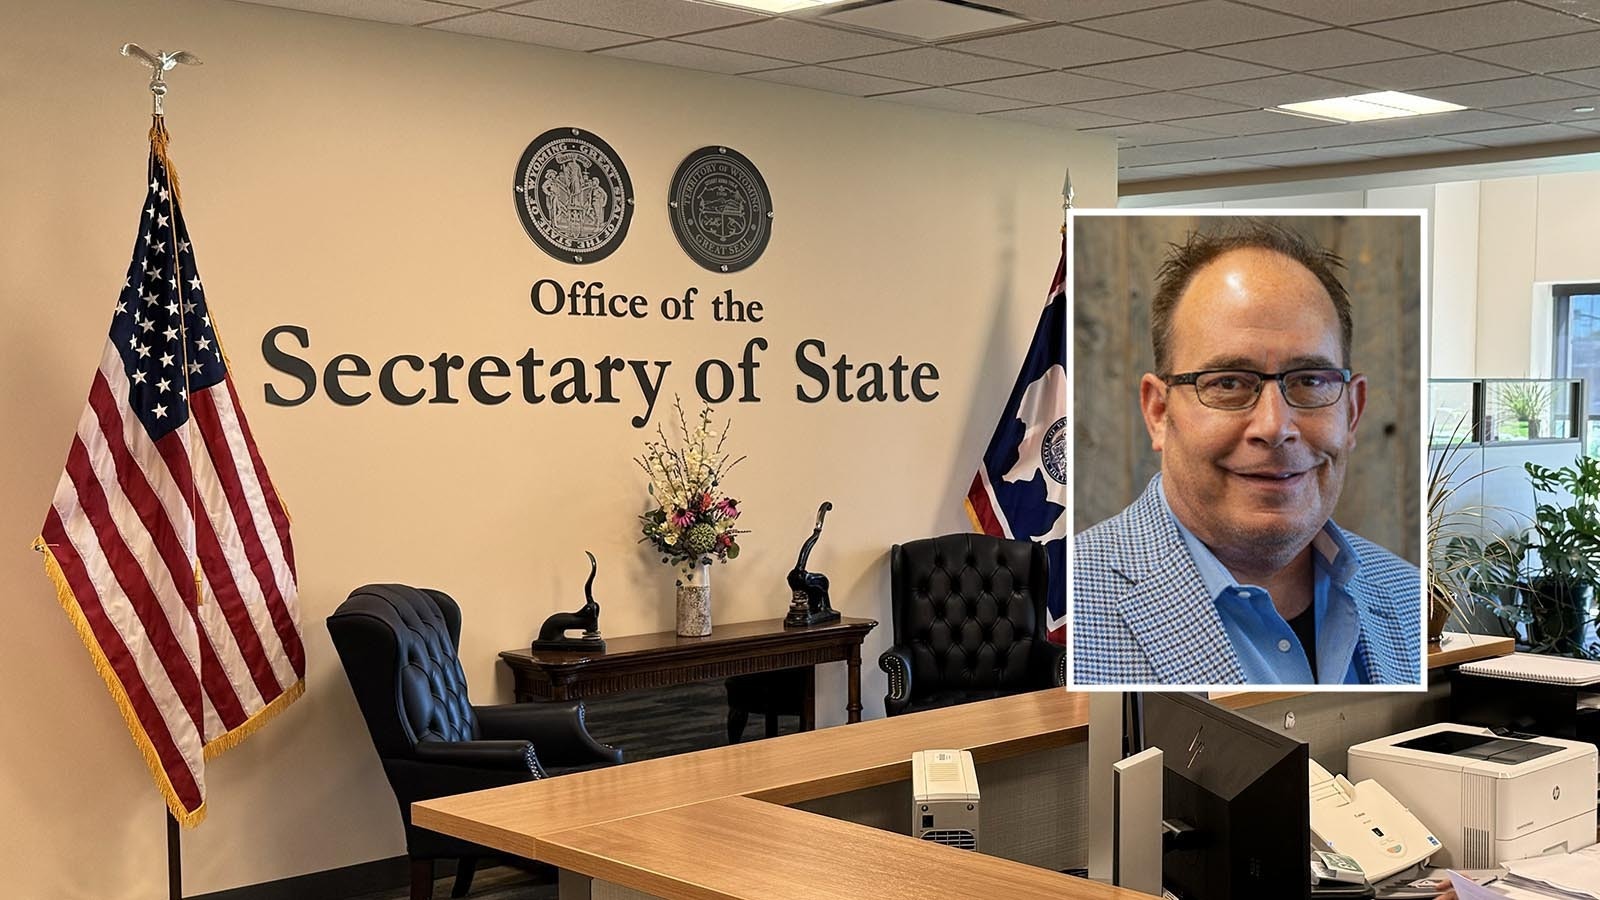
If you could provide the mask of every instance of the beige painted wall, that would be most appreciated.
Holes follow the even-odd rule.
[[[1432,243],[1429,268],[1431,272],[1430,375],[1436,378],[1471,378],[1475,372],[1478,328],[1478,262],[1481,194],[1481,182],[1470,181],[1437,184],[1433,189]]]
[[[64,2],[8,5],[0,107],[11,138],[0,188],[0,298],[6,320],[0,417],[7,427],[0,565],[13,594],[0,638],[0,679],[12,732],[0,745],[0,856],[15,897],[165,897],[162,804],[28,545],[41,522],[84,399],[134,237],[144,173],[148,100],[140,69],[114,52],[126,40],[199,52],[207,66],[174,74],[168,124],[203,277],[261,447],[294,515],[309,663],[309,693],[277,722],[208,768],[210,820],[185,836],[186,892],[193,895],[402,853],[399,821],[321,621],[353,587],[370,580],[406,581],[450,590],[465,608],[464,660],[476,703],[509,699],[509,682],[494,653],[524,643],[547,613],[577,605],[587,549],[597,554],[604,629],[614,635],[671,629],[671,575],[634,542],[644,500],[632,393],[616,406],[332,406],[323,394],[296,409],[266,406],[262,384],[295,385],[265,367],[258,344],[271,327],[289,322],[309,329],[313,364],[349,351],[375,362],[399,353],[598,358],[607,354],[674,360],[666,392],[692,393],[692,365],[708,356],[735,357],[750,337],[766,337],[758,405],[733,405],[733,448],[750,456],[731,481],[751,529],[743,558],[716,572],[715,616],[729,622],[781,614],[784,576],[822,498],[836,505],[810,564],[832,578],[836,607],[885,621],[865,647],[867,715],[881,715],[882,676],[871,663],[889,641],[887,549],[891,542],[966,528],[960,499],[1009,389],[1056,260],[1061,170],[1071,164],[1081,206],[1113,204],[1115,151],[1110,141],[778,86],[466,37],[216,1]],[[591,128],[620,152],[640,197],[627,242],[607,261],[588,267],[559,266],[526,239],[512,211],[512,167],[531,138],[557,124]],[[770,183],[778,215],[768,254],[747,273],[715,277],[684,257],[665,222],[664,193],[673,168],[692,148],[723,141],[755,160]],[[526,292],[540,278],[595,281],[657,300],[691,286],[764,302],[764,324],[713,323],[704,304],[694,323],[544,318],[530,311]],[[797,403],[793,347],[811,336],[856,359],[933,361],[941,396],[931,404]],[[843,666],[821,672],[822,725],[843,721]]]
[[[1530,357],[1535,248],[1538,225],[1538,176],[1483,181],[1480,188],[1476,360],[1475,377],[1517,378],[1530,376]]]

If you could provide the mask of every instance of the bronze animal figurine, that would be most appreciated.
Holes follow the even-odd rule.
[[[578,611],[555,613],[545,620],[540,629],[538,638],[531,643],[531,650],[575,650],[604,653],[605,643],[599,630],[600,606],[593,597],[592,588],[597,570],[597,563],[592,553],[586,551],[591,567],[591,572],[585,585],[586,602]],[[582,628],[582,635],[575,637],[568,637],[565,632]]]
[[[826,515],[832,508],[831,502],[824,501],[819,508],[814,530],[801,548],[796,565],[787,576],[787,582],[792,594],[791,606],[784,621],[786,627],[809,626],[839,620],[841,615],[831,607],[827,577],[823,574],[808,572],[806,568],[809,555],[820,536]]]

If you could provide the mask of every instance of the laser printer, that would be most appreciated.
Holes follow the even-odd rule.
[[[1372,779],[1381,784],[1440,839],[1443,847],[1430,864],[1450,868],[1491,868],[1508,861],[1579,849],[1596,842],[1597,751],[1591,743],[1541,736],[1501,736],[1484,727],[1440,723],[1350,746],[1348,753],[1349,778],[1353,781]]]

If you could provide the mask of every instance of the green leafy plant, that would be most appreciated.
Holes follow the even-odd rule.
[[[1522,613],[1517,620],[1528,622],[1530,643],[1535,651],[1590,657],[1600,655],[1600,646],[1584,641],[1585,626],[1593,620],[1592,603],[1595,585],[1600,582],[1600,460],[1579,456],[1571,466],[1553,469],[1530,462],[1524,464],[1535,494],[1535,510],[1532,527],[1515,539],[1515,548],[1529,555],[1521,557],[1530,568],[1525,590],[1519,591]],[[1570,494],[1570,503],[1558,504],[1541,498],[1564,491]]]
[[[1460,503],[1461,494],[1471,483],[1494,470],[1482,470],[1462,479],[1460,471],[1469,458],[1464,450],[1470,437],[1470,427],[1464,433],[1465,420],[1459,420],[1429,466],[1426,542],[1430,641],[1437,641],[1451,617],[1462,621],[1474,606],[1482,606],[1507,620],[1518,621],[1523,610],[1504,599],[1516,591],[1519,581],[1519,566],[1525,551],[1518,538],[1492,534],[1496,518],[1511,511],[1498,507]]]
[[[1550,383],[1535,381],[1513,381],[1498,384],[1495,395],[1497,407],[1511,415],[1515,420],[1526,423],[1526,437],[1532,439],[1540,438],[1541,424],[1550,411],[1551,387]]]
[[[1521,421],[1528,421],[1541,418],[1549,409],[1551,396],[1550,385],[1544,382],[1534,381],[1515,381],[1501,384],[1497,392],[1498,405]]]

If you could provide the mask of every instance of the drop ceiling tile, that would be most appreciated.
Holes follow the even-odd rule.
[[[1593,92],[1592,88],[1542,76],[1527,75],[1518,77],[1466,84],[1440,86],[1428,90],[1428,96],[1474,108],[1488,108],[1582,96]]]
[[[1279,153],[1261,154],[1232,158],[1238,162],[1266,166],[1291,167],[1332,164],[1363,161],[1371,157],[1338,149],[1311,149]]]
[[[1536,124],[1489,131],[1452,134],[1450,140],[1485,146],[1510,146],[1580,139],[1594,139],[1595,133],[1559,124]]]
[[[1210,52],[1224,56],[1299,71],[1421,55],[1425,50],[1374,36],[1345,30],[1330,29],[1321,31],[1216,47]]]
[[[1494,3],[1391,20],[1376,24],[1357,26],[1358,30],[1441,50],[1458,50],[1548,37],[1576,32],[1591,27],[1582,20],[1515,0]]]
[[[1120,124],[1132,124],[1126,120],[1111,116],[1059,107],[1043,106],[987,114],[986,117],[1008,119],[1046,127],[1078,130],[1101,126]]]
[[[1207,156],[1226,157],[1310,149],[1321,147],[1327,142],[1324,136],[1329,133],[1326,129],[1310,129],[1300,131],[1275,133],[1236,137],[1217,138],[1201,142],[1195,142],[1194,146],[1205,150]]]
[[[1009,62],[936,48],[919,48],[831,63],[829,67],[930,85],[945,85],[1025,74],[1039,71],[1038,67]]]
[[[921,86],[914,83],[851,72],[847,72],[816,66],[799,66],[753,73],[749,77],[762,80],[842,94],[859,96],[912,89]]]
[[[752,55],[665,40],[657,40],[599,51],[600,54],[677,67],[726,74],[741,74],[786,66],[786,62]]]
[[[1420,56],[1318,70],[1317,75],[1381,90],[1413,91],[1443,85],[1508,78],[1520,75],[1517,71],[1479,61],[1446,54]]]
[[[1069,22],[1123,13],[1145,8],[1173,5],[1187,0],[984,0],[984,5],[1018,14],[1037,21],[1052,21]]]
[[[966,84],[962,86],[964,90],[996,96],[1025,100],[1051,105],[1129,95],[1141,91],[1138,87],[1060,72],[1042,72],[1033,74]]]
[[[244,0],[255,4],[394,24],[415,25],[466,12],[462,7],[421,0],[392,0],[378,5],[367,0]]]
[[[1600,25],[1600,0],[1527,0],[1538,4],[1580,18],[1589,23]]]
[[[1074,73],[1167,90],[1251,79],[1277,74],[1277,70],[1250,63],[1186,51],[1090,66],[1071,68]]]
[[[1017,28],[1032,24],[1026,17],[974,5],[963,5],[940,0],[876,0],[878,2],[830,5],[815,9],[811,21],[841,28],[868,31],[918,43],[930,43]]]
[[[1527,0],[1534,4],[1584,18],[1591,21],[1600,22],[1600,0]]]
[[[1179,93],[1167,92],[1115,98],[1071,104],[1077,109],[1126,117],[1148,122],[1164,121],[1187,115],[1202,115],[1241,111],[1239,105]]]
[[[540,18],[655,37],[667,37],[709,28],[723,27],[761,20],[764,16],[712,4],[690,3],[663,4],[657,0],[533,0],[505,7],[501,10]],[[505,0],[463,0],[474,5],[499,6]]]
[[[1165,165],[1132,166],[1118,169],[1118,183],[1127,184],[1176,177],[1180,177],[1189,173],[1185,164],[1169,164]]]
[[[1249,171],[1264,171],[1275,167],[1261,163],[1245,161],[1242,157],[1229,159],[1215,159],[1176,164],[1173,166],[1187,175],[1199,175]]]
[[[1542,74],[1584,67],[1600,57],[1600,30],[1463,51],[1468,56],[1531,73]]]
[[[955,112],[970,113],[992,112],[1026,106],[1025,102],[972,93],[948,88],[939,87],[921,89],[898,93],[875,95],[872,99],[936,108]]]
[[[1437,11],[1448,8],[1467,6],[1482,2],[1482,0],[1250,0],[1253,4],[1337,25],[1346,25]]]
[[[1600,96],[1592,92],[1586,95],[1551,101],[1503,106],[1496,109],[1497,112],[1542,122],[1559,123],[1590,119],[1600,118],[1600,112],[1594,111],[1600,108]],[[1589,112],[1576,112],[1575,108],[1590,108]]]
[[[1199,141],[1133,148],[1119,151],[1118,156],[1119,165],[1136,166],[1194,161],[1214,158],[1215,154],[1208,141]]]
[[[1556,72],[1552,77],[1567,82],[1572,82],[1591,87],[1600,87],[1600,67]]]
[[[1186,89],[1186,93],[1262,108],[1280,105],[1287,103],[1341,96],[1364,92],[1365,88],[1324,78],[1296,73],[1245,81]]]
[[[1158,123],[1134,123],[1087,130],[1088,134],[1114,137],[1121,147],[1151,146],[1169,143],[1208,139],[1216,134],[1188,128]]]
[[[906,49],[912,46],[906,43],[784,18],[774,18],[737,26],[685,36],[682,42],[804,63],[817,63]]]
[[[1100,33],[1068,25],[1051,25],[1045,27],[950,43],[944,46],[957,50],[1051,68],[1062,68],[1164,53],[1168,48],[1154,44]]]
[[[492,11],[484,11],[433,23],[424,27],[439,30],[579,51],[587,51],[640,41],[639,36],[578,25],[572,25]]]
[[[1199,0],[1184,5],[1130,13],[1093,20],[1091,27],[1096,30],[1191,49],[1263,38],[1268,38],[1314,30],[1321,27],[1316,23],[1223,0]]]
[[[1199,129],[1214,135],[1236,136],[1331,127],[1330,123],[1310,118],[1262,110],[1251,110],[1242,112],[1175,120],[1173,124],[1188,128]]]
[[[1385,158],[1401,157],[1422,154],[1454,152],[1476,149],[1475,145],[1437,138],[1414,138],[1404,140],[1369,142],[1337,147],[1342,150]]]

